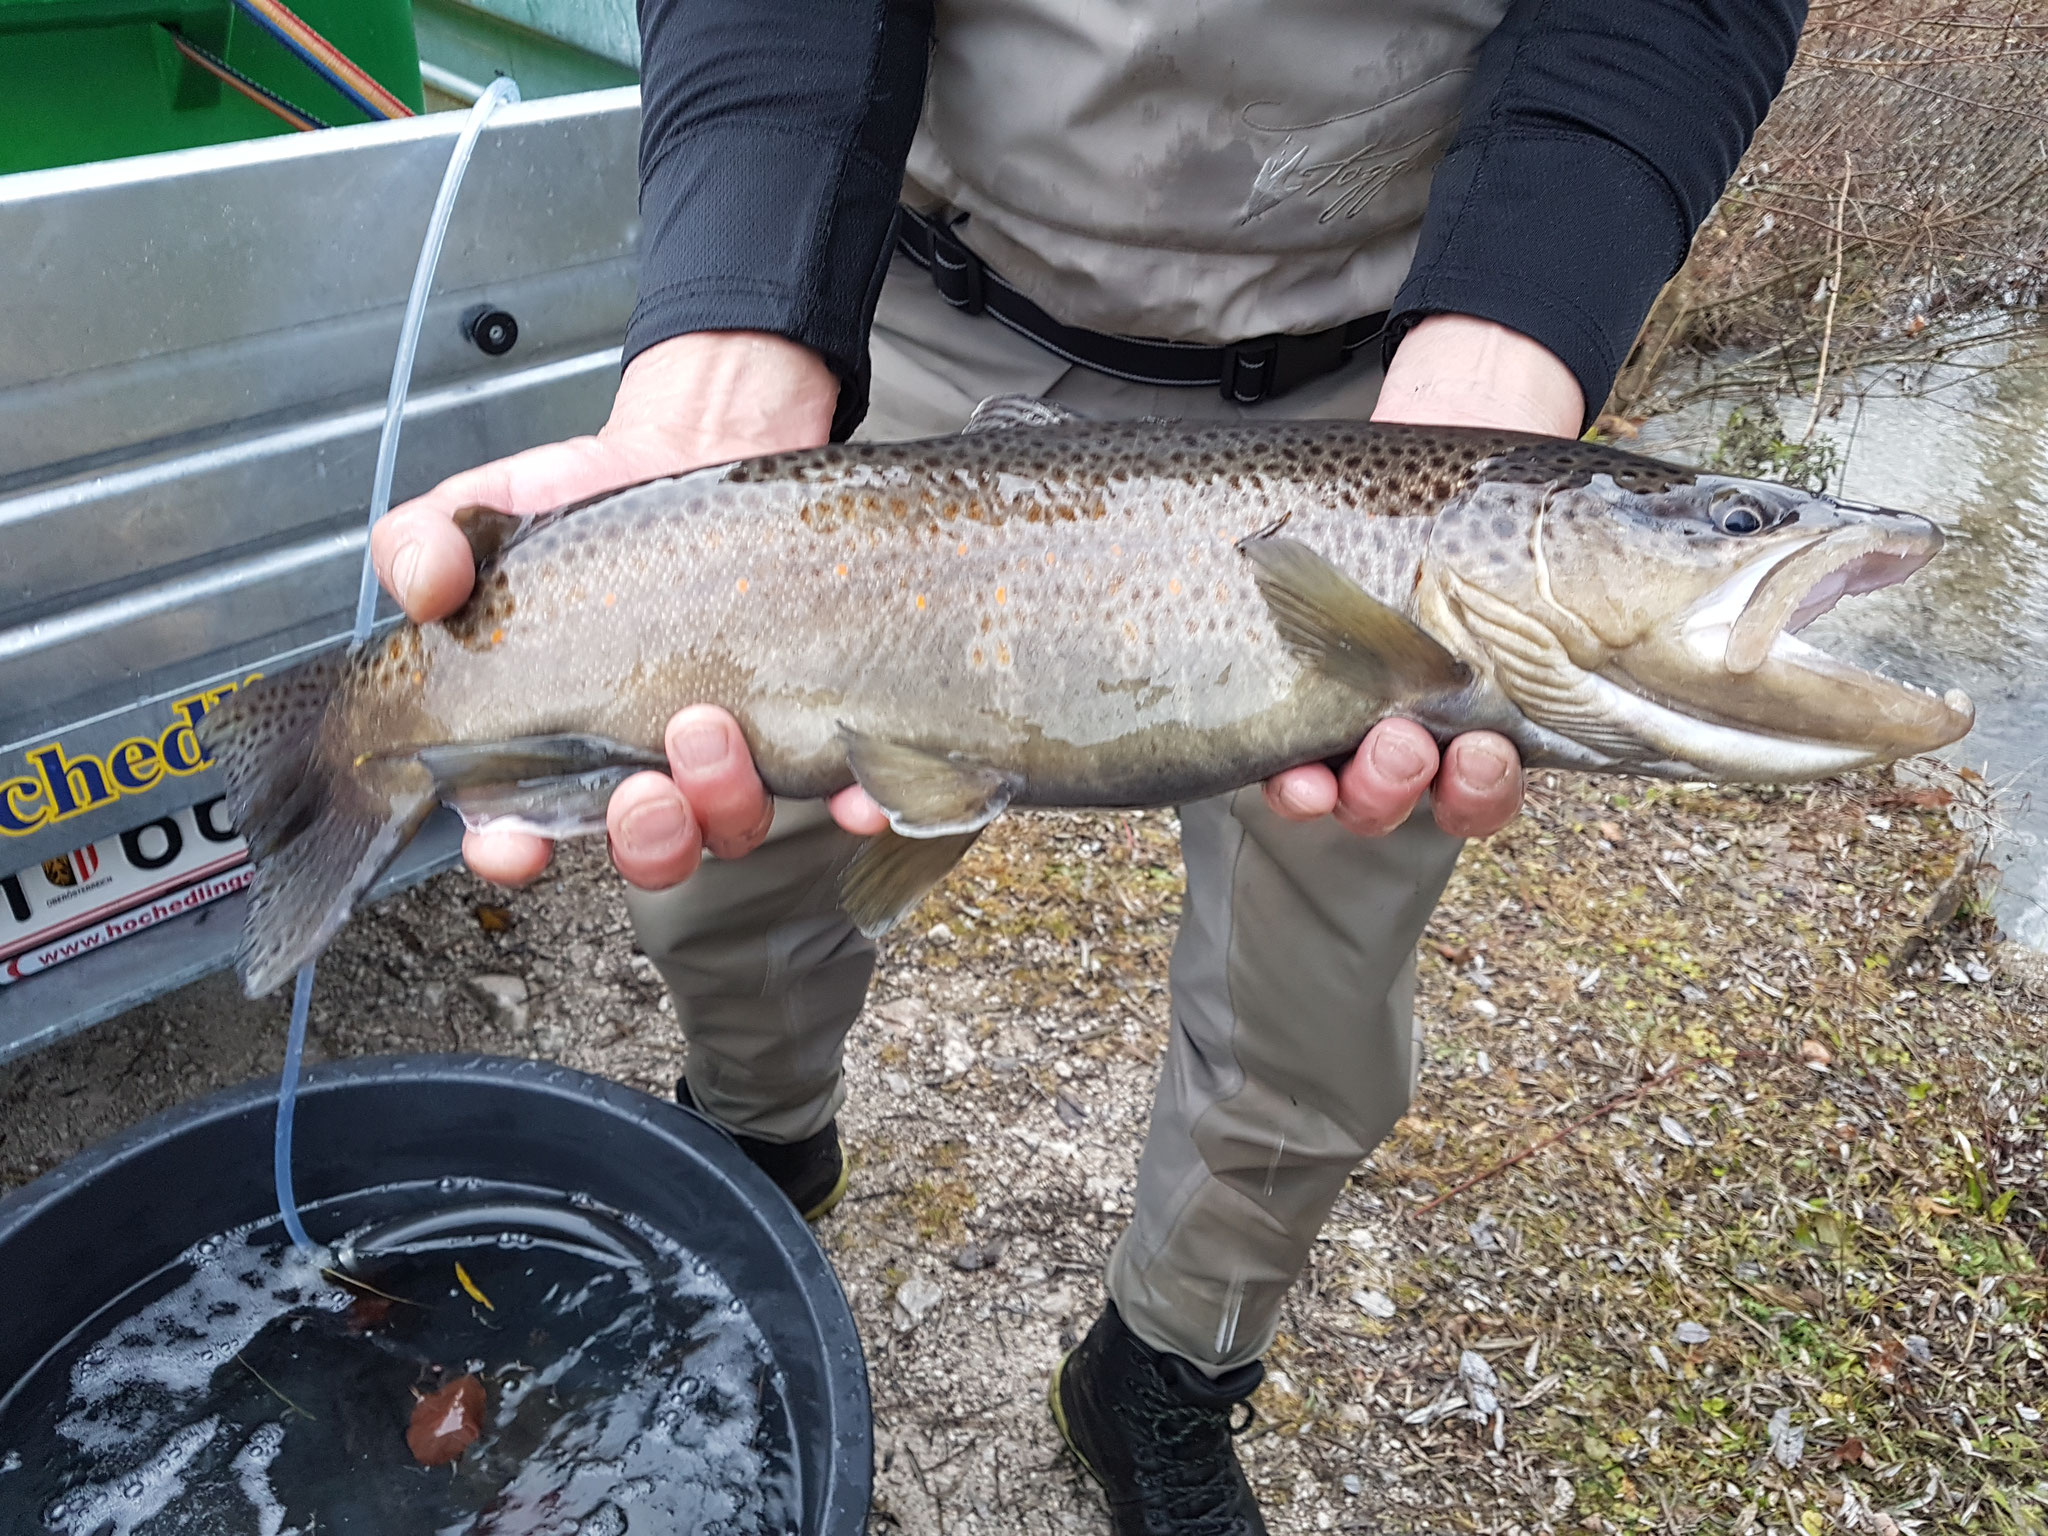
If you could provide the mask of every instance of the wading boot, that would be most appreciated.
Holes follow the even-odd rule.
[[[1183,1358],[1154,1350],[1132,1334],[1110,1302],[1085,1339],[1058,1364],[1051,1384],[1051,1410],[1065,1442],[1106,1493],[1116,1536],[1264,1536],[1268,1533],[1231,1441],[1251,1423],[1248,1398],[1263,1377],[1263,1366],[1255,1361],[1212,1380]]]
[[[831,1212],[845,1194],[848,1183],[848,1171],[835,1119],[810,1136],[794,1143],[771,1142],[727,1130],[742,1152],[775,1183],[808,1222],[816,1222]],[[702,1113],[684,1079],[677,1080],[676,1099],[684,1107]]]

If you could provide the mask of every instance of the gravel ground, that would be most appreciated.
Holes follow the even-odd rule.
[[[1859,782],[1752,796],[1558,778],[1534,786],[1531,816],[1465,860],[1424,950],[1422,1009],[1433,1044],[1415,1111],[1343,1198],[1289,1307],[1243,1452],[1276,1533],[1347,1530],[1623,1531],[2026,1530],[2047,1396],[2042,1158],[2046,988],[1994,942],[1971,885],[1983,818],[1973,786]],[[1166,1019],[1165,962],[1180,893],[1171,817],[1013,817],[895,938],[849,1054],[852,1192],[821,1230],[866,1340],[876,1411],[878,1533],[1103,1531],[1100,1498],[1060,1451],[1042,1400],[1050,1366],[1099,1308],[1101,1265],[1126,1216]],[[313,1017],[314,1055],[472,1049],[544,1057],[666,1094],[684,1046],[652,967],[635,952],[615,881],[586,844],[530,890],[507,895],[451,873],[357,918],[323,964]],[[285,1006],[244,1001],[225,978],[200,984],[0,1071],[0,1187],[30,1178],[92,1140],[183,1098],[278,1068]]]

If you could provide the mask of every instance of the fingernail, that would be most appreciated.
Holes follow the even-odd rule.
[[[1415,743],[1403,734],[1384,733],[1374,738],[1371,748],[1372,766],[1392,778],[1403,781],[1419,778],[1429,771],[1430,764]]]
[[[418,540],[409,540],[401,545],[393,556],[391,567],[393,593],[402,607],[409,607],[411,592],[417,576],[423,548]]]
[[[1306,786],[1291,782],[1282,786],[1281,797],[1286,809],[1303,816],[1313,815],[1317,807]]]
[[[1468,745],[1460,755],[1460,777],[1469,789],[1489,793],[1499,788],[1520,766],[1517,755],[1492,743]]]
[[[710,768],[722,761],[727,752],[726,734],[716,722],[698,721],[683,726],[675,734],[670,747],[671,756],[679,766],[692,769]]]
[[[627,853],[642,858],[660,857],[679,850],[686,827],[684,813],[679,805],[665,798],[646,803],[631,810],[622,821],[620,831]]]

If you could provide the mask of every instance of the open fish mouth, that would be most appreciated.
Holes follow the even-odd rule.
[[[1944,542],[1939,527],[1921,518],[1889,513],[1831,530],[1786,553],[1782,548],[1762,555],[1687,615],[1682,625],[1683,646],[1697,666],[1719,676],[1706,701],[1720,718],[1752,730],[1871,749],[1873,756],[1894,757],[1929,751],[1962,738],[1974,724],[1974,705],[1959,688],[1936,691],[1849,664],[1797,638],[1799,632],[1847,598],[1899,585],[1929,562]]]

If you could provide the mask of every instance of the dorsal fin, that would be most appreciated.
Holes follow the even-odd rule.
[[[1022,394],[988,396],[976,406],[962,430],[963,435],[992,430],[1031,427],[1056,427],[1085,419],[1072,410],[1044,399]]]

